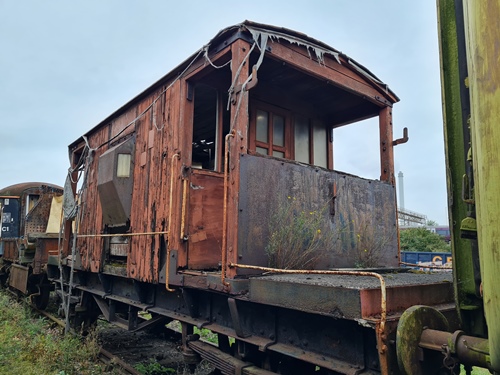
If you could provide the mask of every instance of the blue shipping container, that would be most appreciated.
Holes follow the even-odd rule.
[[[401,262],[410,264],[415,265],[421,265],[425,267],[425,265],[431,265],[431,264],[439,266],[441,265],[445,265],[452,262],[452,256],[451,252],[444,252],[439,253],[435,252],[417,252],[401,251]],[[402,264],[405,267],[410,267],[412,266]],[[416,268],[421,268],[419,267],[413,267]]]

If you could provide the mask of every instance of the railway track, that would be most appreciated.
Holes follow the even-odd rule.
[[[106,366],[105,371],[115,371],[113,372],[125,375],[144,375],[137,370],[131,365],[109,351],[105,349],[101,346],[99,350],[98,359]],[[40,310],[30,304],[30,307],[37,313],[49,319],[58,325],[63,328],[65,327],[65,322],[54,315],[46,311]]]
[[[144,375],[138,371],[129,364],[122,360],[120,358],[101,347],[99,353],[99,360],[106,365],[106,371],[114,370],[118,370],[121,374],[130,375]]]
[[[185,366],[184,359],[178,347],[180,344],[180,335],[178,329],[165,327],[164,334],[160,335],[149,334],[145,332],[129,332],[120,328],[111,327],[104,329],[99,332],[99,337],[102,342],[97,359],[105,365],[105,371],[110,372],[128,375],[142,375],[143,373],[135,369],[133,365],[140,363],[147,365],[155,362],[164,367],[177,370],[177,373],[185,373]],[[38,313],[63,328],[65,327],[65,321],[49,312],[37,309],[30,304],[31,308]],[[212,373],[213,367],[209,365],[205,361],[200,366],[195,373],[200,375]]]

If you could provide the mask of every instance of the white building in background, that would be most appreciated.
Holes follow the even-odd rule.
[[[426,226],[427,221],[427,217],[426,215],[411,211],[404,209],[398,208],[398,223],[400,228],[405,227],[409,227]]]
[[[398,223],[400,228],[422,226],[426,226],[427,220],[427,216],[413,211],[407,210],[404,203],[404,176],[401,170],[398,174]]]

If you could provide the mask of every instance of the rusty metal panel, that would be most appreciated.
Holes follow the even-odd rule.
[[[12,186],[12,189],[7,188],[6,194],[10,190],[17,193],[17,198],[7,197],[0,199],[3,203],[2,214],[2,240],[10,238],[25,237],[30,234],[35,233],[44,233],[46,230],[53,196],[62,195],[62,189],[56,185],[37,183],[25,183]]]
[[[9,285],[14,288],[24,293],[28,292],[27,291],[27,283],[29,272],[29,268],[16,264],[12,264],[10,274],[9,281]]]
[[[52,199],[53,194],[44,194],[41,191],[36,193],[41,194],[39,200],[33,208],[26,217],[25,222],[24,234],[35,233],[45,233],[48,221]]]
[[[398,253],[395,192],[393,185],[376,180],[369,180],[312,166],[265,157],[242,154],[239,204],[238,253],[238,263],[264,266],[268,265],[266,246],[272,233],[286,227],[287,223],[271,228],[273,215],[286,205],[294,204],[293,214],[303,212],[322,216],[320,231],[328,231],[329,242],[322,251],[320,258],[316,262],[314,269],[325,269],[343,267],[398,267]]]
[[[133,181],[131,170],[132,162],[128,167],[128,174],[125,172],[123,176],[119,176],[117,171],[120,154],[127,154],[132,156],[134,152],[135,138],[131,137],[125,141],[109,149],[99,157],[98,174],[98,188],[99,196],[103,213],[103,223],[109,225],[124,225],[130,218],[130,211],[132,195]]]
[[[44,272],[44,267],[47,263],[49,254],[49,251],[52,255],[54,252],[58,254],[58,237],[54,236],[49,238],[45,238],[41,237],[36,239],[36,249],[35,256],[33,264],[33,274],[39,274]]]
[[[2,242],[4,246],[3,258],[12,261],[14,261],[18,259],[18,251],[17,240],[13,239],[2,239]]]
[[[326,284],[321,285],[310,283],[297,283],[296,280],[289,278],[278,279],[260,278],[251,278],[249,292],[251,301],[308,312],[317,312],[339,318],[348,318],[353,319],[361,317],[361,304],[358,290],[350,288],[345,288],[341,285],[334,286]]]
[[[213,269],[218,267],[221,260],[221,253],[223,210],[223,176],[212,173],[204,173],[200,171],[193,171],[191,178],[189,202],[188,247],[188,265],[189,269]]]
[[[363,276],[331,275],[293,274],[289,275],[276,275],[250,278],[249,299],[253,302],[268,304],[308,312],[324,314],[338,318],[356,319],[373,317],[381,313],[380,282],[376,278]],[[383,275],[386,285],[388,313],[397,313],[416,303],[432,306],[441,305],[453,302],[453,290],[452,275],[448,273],[416,274],[403,272]]]
[[[401,312],[410,307],[416,305],[426,305],[433,306],[448,303],[453,301],[453,282],[445,282],[439,280],[434,283],[428,284],[422,283],[410,285],[404,285],[387,289],[387,313]],[[360,295],[362,308],[362,316],[366,318],[380,314],[380,302],[381,298],[380,289],[367,289],[362,291]]]

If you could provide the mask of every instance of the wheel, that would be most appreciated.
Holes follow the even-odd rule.
[[[91,295],[86,292],[82,297],[80,303],[76,304],[72,304],[70,307],[70,324],[71,328],[83,335],[86,335],[95,328],[99,316],[101,312]]]
[[[439,352],[427,352],[423,361],[421,357],[421,350],[419,346],[420,339],[422,332],[426,327],[431,329],[448,331],[449,324],[445,316],[440,312],[434,308],[418,305],[408,308],[402,315],[398,323],[397,329],[396,344],[397,359],[400,370],[403,375],[422,375],[439,374],[443,365],[443,355]]]
[[[8,286],[9,275],[10,275],[8,266],[4,264],[0,269],[0,287],[3,288],[7,288]]]
[[[48,305],[50,296],[50,285],[42,285],[38,287],[38,293],[34,294],[31,296],[32,302],[37,309],[41,310],[45,310]]]

